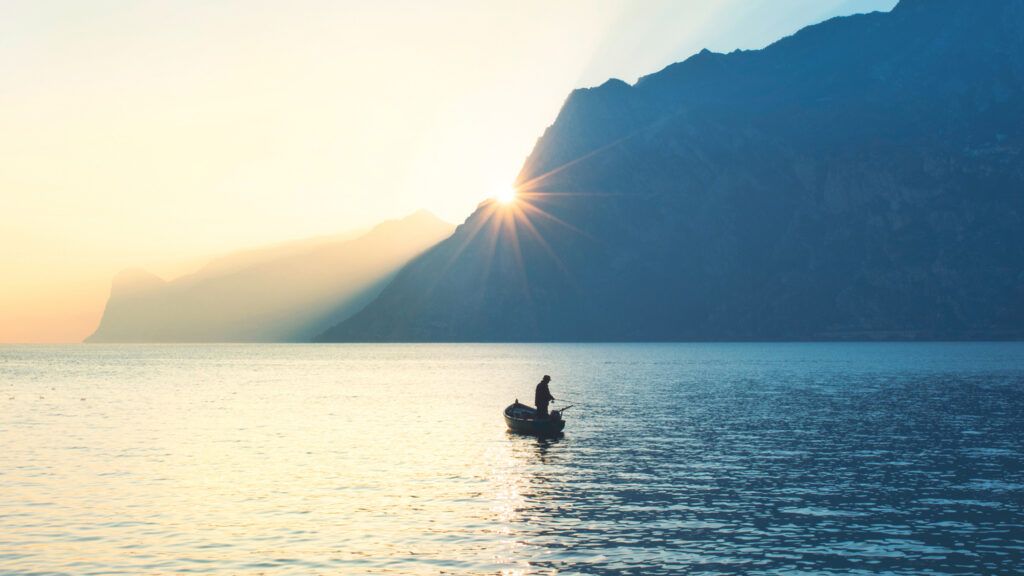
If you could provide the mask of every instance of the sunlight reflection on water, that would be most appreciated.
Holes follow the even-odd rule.
[[[859,572],[1012,573],[1024,562],[1024,393],[1024,346],[1017,344],[660,344],[656,345],[299,345],[0,347],[0,573],[502,573]],[[532,387],[543,373],[552,373],[554,396],[582,402],[567,413],[566,436],[548,441],[507,434],[499,412],[514,399],[532,401]]]

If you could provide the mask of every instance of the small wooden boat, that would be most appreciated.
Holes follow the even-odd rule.
[[[517,401],[504,410],[504,416],[508,429],[513,432],[541,436],[548,436],[560,434],[565,426],[565,422],[561,417],[560,411],[552,411],[547,418],[536,418],[537,412],[535,408],[521,404]]]

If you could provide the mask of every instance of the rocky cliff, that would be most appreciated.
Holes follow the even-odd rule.
[[[526,162],[518,179],[520,199],[509,206],[485,202],[451,237],[410,263],[367,308],[323,334],[323,339],[342,341],[468,341],[764,339],[963,339],[1024,338],[1024,0],[903,0],[893,11],[834,19],[805,29],[762,50],[718,54],[705,51],[630,85],[617,80],[572,93]]]

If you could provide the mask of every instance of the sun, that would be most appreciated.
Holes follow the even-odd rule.
[[[516,200],[517,192],[515,188],[511,186],[508,186],[498,189],[493,196],[493,198],[502,204],[510,204]]]

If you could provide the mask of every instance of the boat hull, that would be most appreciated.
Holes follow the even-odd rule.
[[[505,409],[504,416],[506,424],[509,430],[515,433],[528,435],[545,436],[557,435],[563,431],[565,426],[565,420],[558,418],[551,418],[537,419],[530,417],[536,413],[534,409],[521,405],[514,404]]]

